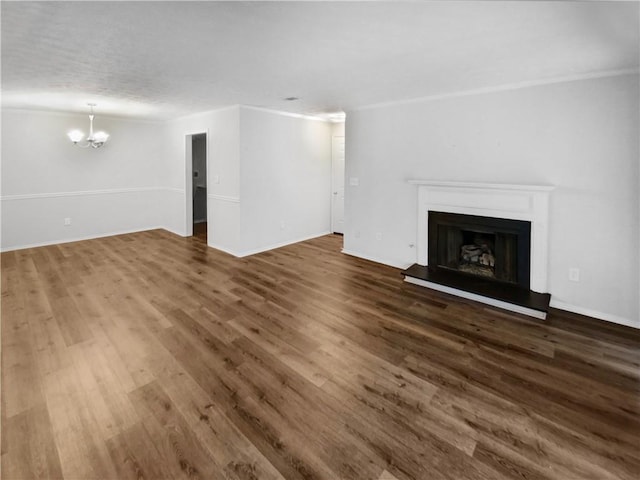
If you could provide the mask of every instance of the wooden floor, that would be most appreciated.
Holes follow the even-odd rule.
[[[533,320],[403,283],[399,270],[343,255],[340,236],[328,236],[238,260],[208,247],[196,238],[186,239],[158,230],[2,254],[2,478],[133,479],[187,478],[220,479],[598,479],[637,479],[640,472],[640,336],[639,331],[553,310],[547,321]]]
[[[197,223],[193,223],[193,236],[202,241],[206,243],[207,243],[207,222],[201,222]]]

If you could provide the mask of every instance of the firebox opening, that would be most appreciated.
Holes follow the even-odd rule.
[[[528,288],[530,263],[530,223],[523,221],[436,212],[429,212],[429,266],[456,271],[466,275],[470,275],[483,279],[520,285]]]

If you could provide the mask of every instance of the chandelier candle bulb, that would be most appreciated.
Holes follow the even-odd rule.
[[[102,131],[101,131],[94,133],[94,140],[97,142],[103,143],[107,141],[109,137],[110,136],[106,133]]]
[[[70,139],[73,143],[77,143],[79,142],[84,138],[84,134],[82,131],[78,130],[74,130],[68,133],[69,140]]]

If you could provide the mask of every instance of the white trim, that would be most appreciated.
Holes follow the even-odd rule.
[[[346,249],[342,248],[341,253],[351,256],[363,259],[377,263],[404,270],[410,266],[410,263],[402,263],[402,264],[392,261],[388,260],[351,250]]]
[[[208,245],[209,247],[223,252],[233,256],[237,258],[242,257],[235,251],[222,246],[210,243]]]
[[[626,318],[573,305],[552,298],[550,305],[551,307],[582,315],[605,321],[638,329],[640,329],[640,321],[635,321]]]
[[[235,196],[230,196],[215,194],[209,194],[206,196],[210,199],[224,202],[233,203],[240,203],[240,198]]]
[[[397,106],[409,104],[427,102],[459,97],[486,94],[527,88],[546,85],[609,77],[614,77],[628,75],[638,74],[640,69],[636,68],[622,69],[590,73],[536,80],[517,82],[494,86],[432,95],[403,100],[385,102],[357,107],[348,110],[350,112]]]
[[[511,184],[499,184],[489,183],[467,182],[443,181],[412,179],[407,181],[409,184],[439,187],[450,187],[461,188],[482,189],[513,190],[549,192],[555,189],[555,187],[550,185],[533,185]]]
[[[163,226],[158,228],[165,230],[170,233],[180,237],[182,238],[186,238],[184,234],[175,230],[171,228],[166,226]]]
[[[283,116],[291,117],[324,122],[327,123],[333,123],[328,119],[320,117],[304,114],[289,112],[266,108],[247,105],[240,105],[240,109],[245,109],[258,111],[275,114]]]
[[[407,276],[405,276],[405,282],[425,287],[442,292],[482,303],[514,312],[545,320],[548,314],[545,312],[517,305],[499,300],[450,287],[423,280]]]
[[[186,190],[178,188],[174,187],[161,187],[161,190],[164,190],[173,193],[177,193],[181,195],[184,195]]]
[[[293,244],[298,243],[316,238],[330,234],[331,232],[327,230],[322,232],[303,237],[298,239],[290,240],[267,246],[249,250],[243,252],[235,253],[236,257],[244,257],[272,250]]]
[[[0,197],[0,201],[8,201],[23,200],[49,198],[66,197],[80,196],[101,195],[132,193],[139,193],[157,191],[163,190],[159,187],[139,187],[135,188],[106,189],[102,190],[79,191],[63,192],[54,192],[46,193],[28,194],[6,195]]]
[[[177,233],[161,226],[156,226],[154,227],[149,227],[137,229],[111,232],[87,236],[76,237],[69,239],[62,239],[37,243],[8,247],[4,247],[0,249],[0,252],[5,252],[48,246],[52,245],[69,243],[90,240],[107,237],[141,232],[161,229],[169,231],[172,233]]]
[[[229,110],[240,107],[239,103],[238,104],[230,105],[210,110],[207,110],[199,112],[187,113],[183,115],[176,117],[170,118],[165,121],[171,122],[183,120],[190,119],[194,117],[204,116],[208,114]]]
[[[345,226],[345,204],[344,200],[346,171],[346,139],[345,135],[332,135],[331,140],[331,182],[329,194],[330,200],[330,226],[333,233],[339,233],[344,234]],[[342,208],[342,222],[341,229],[337,228],[335,216],[335,208],[337,192],[336,181],[337,176],[336,167],[337,162],[336,157],[336,145],[337,139],[342,139],[343,147],[343,165],[342,172],[338,172],[338,178],[340,178],[341,176],[343,193]]]
[[[5,112],[21,114],[40,114],[60,117],[65,116],[65,117],[83,115],[86,117],[86,103],[77,110],[70,110],[48,109],[42,106],[24,107],[2,106],[2,111]],[[123,114],[112,114],[103,112],[99,114],[99,118],[105,118],[128,122],[157,125],[161,125],[173,120],[169,118],[152,117],[147,114],[141,114],[144,116],[136,116],[139,114],[133,114],[129,115]]]

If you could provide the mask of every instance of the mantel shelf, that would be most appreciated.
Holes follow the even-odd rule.
[[[555,189],[555,187],[550,185],[529,185],[509,184],[489,183],[467,182],[445,181],[440,181],[420,179],[409,179],[408,182],[410,184],[436,187],[478,189],[491,190],[508,190],[544,192],[549,192]]]

